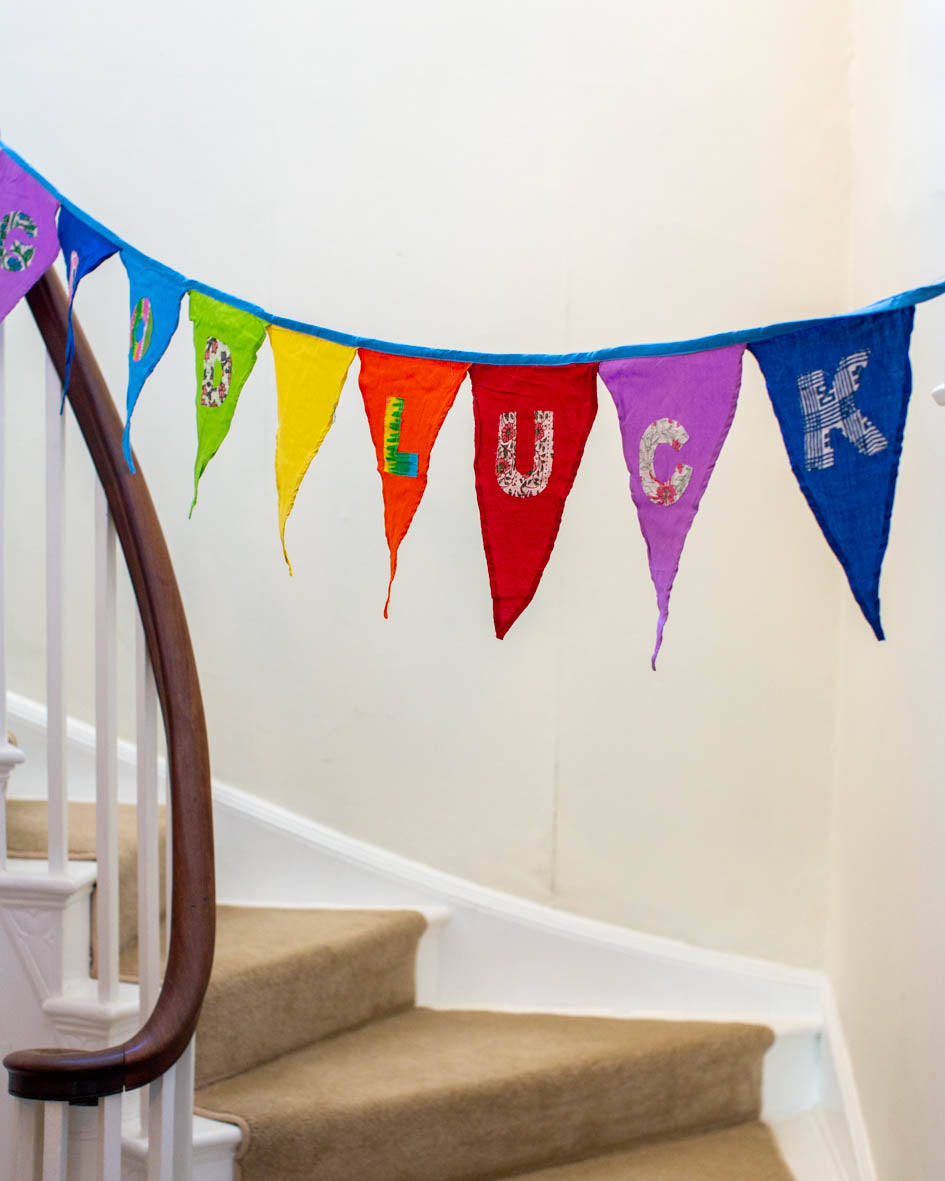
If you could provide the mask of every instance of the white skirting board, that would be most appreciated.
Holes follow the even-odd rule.
[[[418,1000],[438,1008],[474,1007],[619,1016],[758,1021],[770,1025],[778,1035],[765,1071],[765,1117],[810,1152],[819,1138],[829,1147],[830,1163],[822,1172],[797,1172],[802,1181],[876,1181],[851,1066],[829,984],[822,973],[697,947],[570,914],[463,880],[320,825],[231,785],[213,781],[218,899],[231,904],[313,907],[417,908],[432,920],[418,960]],[[10,725],[28,759],[11,780],[11,796],[41,798],[45,791],[45,709],[29,699],[9,694]],[[70,718],[67,743],[70,799],[94,799],[94,728]],[[124,743],[119,746],[119,799],[133,803],[135,796],[134,747]]]

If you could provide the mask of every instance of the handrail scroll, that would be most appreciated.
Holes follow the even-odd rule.
[[[181,597],[157,514],[143,476],[130,474],[122,454],[122,422],[83,331],[75,323],[75,351],[67,395],[107,499],[137,601],[162,712],[166,738],[172,818],[173,862],[171,920],[166,970],[157,1002],[145,1024],[123,1044],[93,1051],[38,1049],[13,1051],[4,1058],[11,1094],[26,1099],[90,1104],[107,1095],[144,1086],[169,1070],[188,1046],[195,1029],[212,968],[215,928],[214,865],[209,752],[204,712],[194,656]],[[68,305],[62,285],[50,270],[27,294],[29,307],[60,377],[64,379]]]

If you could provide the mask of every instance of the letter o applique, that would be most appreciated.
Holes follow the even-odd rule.
[[[232,356],[229,348],[216,337],[208,337],[204,353],[203,375],[200,398],[201,405],[214,408],[221,406],[228,394],[232,373]]]
[[[132,313],[130,325],[130,351],[132,361],[137,362],[143,358],[149,348],[153,326],[153,317],[150,301],[147,297],[142,297],[136,304]]]
[[[639,452],[639,472],[643,490],[649,500],[655,504],[668,507],[676,503],[685,492],[692,474],[692,467],[678,462],[668,481],[660,481],[655,474],[654,461],[657,448],[662,444],[668,444],[676,453],[688,441],[689,435],[683,426],[674,419],[662,418],[648,425],[641,438]]]
[[[554,411],[534,411],[534,447],[533,466],[527,475],[523,475],[516,468],[517,412],[501,413],[499,421],[496,466],[496,476],[500,488],[508,495],[521,498],[535,496],[543,492],[549,481],[553,463]]]
[[[28,238],[36,238],[38,231],[36,224],[28,214],[20,211],[12,211],[0,218],[0,269],[12,272],[21,272],[29,266],[35,253],[35,247],[21,241],[7,242],[8,235],[16,229]]]

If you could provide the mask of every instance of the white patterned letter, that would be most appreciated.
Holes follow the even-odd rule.
[[[643,490],[650,501],[658,505],[668,507],[676,503],[687,489],[692,473],[692,466],[677,462],[669,480],[663,482],[656,477],[654,464],[656,451],[660,444],[668,444],[676,453],[688,441],[689,435],[680,422],[669,418],[662,418],[651,423],[641,437],[639,451],[639,473]]]
[[[840,429],[849,442],[863,455],[872,456],[886,448],[889,444],[880,431],[856,406],[855,397],[861,374],[868,364],[869,351],[863,350],[843,358],[838,365],[828,392],[823,369],[801,375],[797,382],[804,419],[805,437],[805,461],[807,470],[825,469],[833,466],[835,456],[829,435],[835,429]]]
[[[516,468],[517,412],[501,413],[499,421],[496,466],[496,475],[499,486],[506,494],[516,497],[529,497],[539,495],[547,486],[553,465],[554,411],[534,411],[534,451],[533,466],[527,475],[522,475]]]

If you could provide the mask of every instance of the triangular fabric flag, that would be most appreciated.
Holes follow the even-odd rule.
[[[387,619],[393,580],[396,572],[398,548],[408,530],[426,488],[430,457],[436,438],[469,367],[467,363],[384,354],[363,349],[359,351],[360,366],[359,383],[376,452],[384,504],[385,531],[390,555],[390,577],[383,614]]]
[[[197,378],[196,411],[198,441],[194,472],[194,494],[190,515],[196,504],[199,479],[228,433],[242,388],[253,369],[258,351],[266,334],[267,323],[250,313],[215,299],[201,292],[192,290],[189,294],[189,316],[193,323]]]
[[[178,326],[180,305],[187,284],[182,276],[129,247],[123,247],[120,254],[129,279],[130,326],[129,345],[129,375],[126,402],[126,420],[123,437],[123,450],[129,469],[134,472],[130,438],[131,417],[143,385],[158,364]]]
[[[911,307],[891,311],[825,320],[808,328],[749,345],[761,367],[795,476],[827,540],[842,565],[855,598],[879,640],[884,638],[880,617],[879,581],[888,535],[911,382],[909,347],[915,308]]]
[[[555,542],[567,496],[571,490],[597,410],[596,363],[555,366],[504,366],[475,364],[470,367],[476,428],[475,473],[483,540],[490,579],[496,635],[501,639],[533,598]]]
[[[3,151],[0,155],[0,323],[54,261],[59,251],[56,223],[57,200]]]
[[[659,613],[656,642],[651,662],[654,671],[668,613],[670,595],[683,547],[734,416],[740,386],[743,344],[689,355],[625,359],[600,363],[599,373],[615,401],[630,480],[630,490],[647,548],[651,577],[655,587]]]
[[[63,401],[68,388],[74,351],[73,305],[79,281],[118,251],[118,245],[72,213],[69,209],[63,207],[59,214],[58,233],[68,278],[68,319],[65,361],[65,376],[63,384]]]
[[[334,415],[355,349],[310,335],[271,325],[268,330],[275,364],[278,405],[278,424],[276,440],[275,463],[280,535],[285,560],[291,575],[292,569],[285,546],[285,526],[305,474],[334,421]]]

